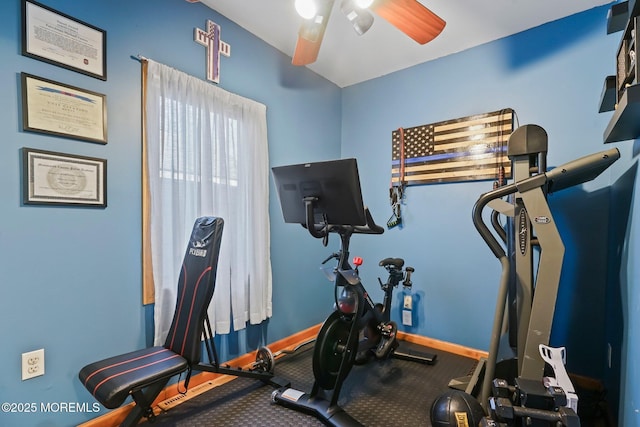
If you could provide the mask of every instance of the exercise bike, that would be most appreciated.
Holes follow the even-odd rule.
[[[352,234],[382,234],[385,230],[375,223],[369,211],[363,204],[355,158],[333,161],[278,167],[273,170],[285,221],[302,224],[314,238],[322,239],[326,247],[330,234],[338,235],[340,239],[340,250],[327,258],[324,263],[333,259],[338,260],[329,277],[334,281],[335,309],[324,322],[317,336],[312,359],[314,383],[310,394],[291,388],[281,388],[272,394],[273,401],[284,406],[314,415],[328,425],[339,426],[358,426],[362,425],[338,405],[340,391],[354,364],[363,363],[371,359],[386,359],[390,357],[400,357],[425,363],[433,363],[435,355],[424,354],[416,355],[398,352],[397,327],[390,319],[391,298],[394,287],[403,280],[406,285],[410,285],[413,269],[409,267],[403,270],[404,261],[398,258],[387,258],[380,263],[390,274],[386,284],[380,283],[386,295],[383,304],[375,304],[361,282],[358,271],[361,261],[356,257],[355,268],[349,263],[349,245]]]
[[[324,322],[317,336],[312,359],[313,371],[315,380],[311,393],[307,394],[291,388],[276,390],[272,396],[273,401],[288,407],[315,415],[329,425],[342,426],[357,426],[362,425],[338,406],[339,392],[354,364],[363,364],[373,360],[382,360],[394,357],[426,363],[433,363],[437,355],[398,352],[397,325],[390,318],[393,290],[402,282],[405,287],[411,287],[412,266],[403,269],[404,260],[400,258],[385,258],[378,264],[387,270],[389,276],[385,284],[379,279],[380,285],[384,293],[383,303],[374,303],[359,277],[358,268],[362,263],[362,258],[356,257],[353,261],[355,268],[349,263],[349,247],[350,239],[353,234],[381,234],[384,230],[374,222],[368,210],[365,211],[368,223],[364,226],[328,225],[325,232],[338,234],[341,241],[341,247],[339,252],[331,254],[322,264],[336,258],[337,264],[335,268],[327,272],[329,277],[333,278],[335,287],[335,309]]]
[[[394,290],[402,283],[403,289],[411,289],[412,285],[411,276],[416,269],[409,266],[403,269],[405,260],[401,258],[385,258],[379,262],[379,266],[385,268],[388,274],[388,278],[384,283],[378,278],[379,285],[384,294],[383,303],[374,303],[366,300],[369,295],[361,282],[365,297],[366,311],[362,318],[358,319],[358,327],[360,335],[354,364],[363,364],[373,360],[383,360],[392,357],[429,364],[435,363],[437,355],[429,353],[415,352],[404,352],[398,350],[399,344],[396,337],[397,324],[390,320],[393,295]],[[356,313],[356,303],[362,303],[358,293],[348,286],[343,286],[339,296],[334,292],[337,297],[335,305],[340,312],[344,314]],[[363,262],[362,258],[356,256],[352,259],[355,275],[359,276],[359,268]],[[328,278],[335,283],[337,289],[339,285],[336,279],[337,268],[325,272]],[[341,252],[333,254],[322,262],[325,264],[332,259],[340,260]]]

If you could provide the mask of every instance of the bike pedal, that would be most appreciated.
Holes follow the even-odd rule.
[[[383,337],[375,351],[375,355],[377,359],[382,359],[387,358],[392,351],[398,346],[396,338],[397,326],[394,322],[390,322],[383,326]]]
[[[390,323],[378,325],[378,329],[384,337],[391,337],[395,336],[395,332],[397,331],[397,326],[396,328],[394,323],[393,326],[391,321]]]

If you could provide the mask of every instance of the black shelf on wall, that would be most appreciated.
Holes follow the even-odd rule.
[[[640,137],[640,65],[638,65],[636,56],[637,46],[640,42],[640,4],[634,0],[613,4],[607,16],[607,34],[623,31],[616,57],[616,76],[606,76],[600,102],[599,112],[615,111],[603,135],[605,143],[634,139]]]
[[[629,19],[628,8],[628,1],[624,1],[626,2],[617,3],[612,6],[608,14],[607,21],[607,34],[611,34],[620,31],[624,30],[626,26]]]
[[[604,142],[607,143],[635,139],[640,136],[640,84],[635,84],[627,87],[620,98],[618,105],[604,133]]]

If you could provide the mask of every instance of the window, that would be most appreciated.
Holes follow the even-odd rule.
[[[269,251],[268,183],[269,175],[265,106],[225,91],[208,83],[149,60],[143,68],[145,108],[145,141],[143,152],[145,167],[144,229],[145,254],[145,279],[153,281],[155,309],[155,344],[161,344],[170,326],[175,302],[177,282],[186,243],[194,221],[199,216],[208,215],[222,217],[225,222],[214,297],[209,315],[215,333],[223,333],[244,328],[247,322],[257,324],[271,316],[271,269]],[[149,289],[145,287],[145,302],[150,302]]]

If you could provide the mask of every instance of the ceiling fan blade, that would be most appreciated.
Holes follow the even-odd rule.
[[[297,42],[292,60],[292,64],[298,66],[302,66],[310,64],[316,61],[334,2],[334,0],[325,0],[320,5],[316,16],[308,20],[304,20],[299,30]]]
[[[420,44],[425,44],[439,35],[445,27],[446,22],[416,0],[375,0],[370,9],[393,25],[408,36]]]
[[[298,66],[302,66],[310,64],[316,61],[317,59],[321,43],[321,41],[311,41],[299,35],[292,60],[292,64]]]

